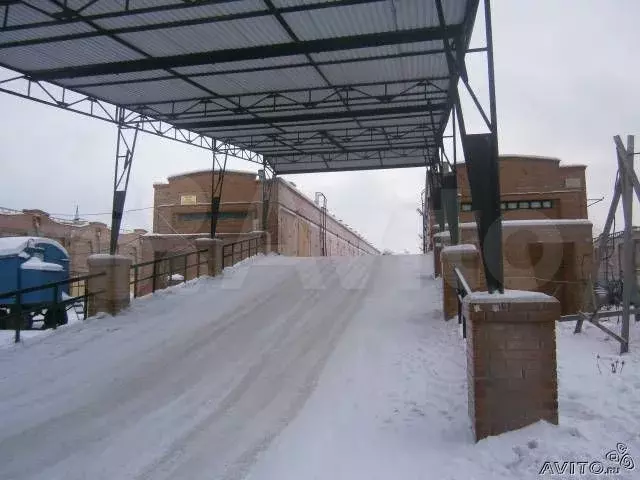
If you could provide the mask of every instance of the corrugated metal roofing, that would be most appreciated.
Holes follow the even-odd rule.
[[[448,93],[450,81],[442,38],[454,39],[454,48],[467,48],[479,0],[443,0],[445,27],[439,26],[435,0],[200,0],[192,3],[181,0],[88,1],[68,0],[63,3],[21,0],[0,9],[0,66],[95,97],[190,131],[217,138],[263,155],[278,173],[418,166],[432,161],[452,104]]]

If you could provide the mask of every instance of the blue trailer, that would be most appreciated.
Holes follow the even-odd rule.
[[[0,242],[0,294],[65,280],[69,279],[69,255],[62,245],[54,240],[41,237],[1,237]],[[15,316],[10,317],[11,321],[3,318],[20,310],[23,311],[21,328],[28,329],[33,327],[34,316],[43,315],[46,328],[67,323],[66,308],[56,306],[68,292],[68,283],[55,288],[47,288],[25,293],[19,296],[20,306],[17,305],[18,296],[0,297],[0,328],[15,328]]]

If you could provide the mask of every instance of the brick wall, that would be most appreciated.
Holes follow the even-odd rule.
[[[153,232],[170,234],[177,233],[210,233],[211,189],[211,171],[203,171],[169,177],[167,183],[154,184],[154,213]],[[260,219],[261,197],[261,185],[254,173],[229,171],[224,176],[220,207],[221,217],[218,221],[217,230],[223,232],[250,232],[256,228],[256,220]],[[182,196],[191,196],[196,204],[181,205]],[[213,182],[217,183],[220,177],[214,173]],[[201,214],[189,217],[184,214]]]
[[[62,222],[50,217],[47,213],[41,210],[25,210],[21,212],[0,213],[0,236],[39,236],[53,239],[57,241],[66,249],[70,256],[70,272],[74,275],[83,275],[88,273],[87,262],[87,257],[92,254],[109,252],[110,237],[111,231],[103,222]],[[130,257],[134,263],[142,260],[142,250],[141,237],[147,230],[140,229],[133,232],[120,234],[118,244],[118,254]]]
[[[499,161],[501,201],[506,202],[551,200],[553,204],[552,208],[544,208],[536,210],[503,210],[504,220],[515,220],[535,218],[541,216],[552,219],[582,219],[588,217],[585,174],[586,166],[561,166],[559,160],[550,158],[522,156],[501,156]],[[462,204],[471,202],[471,197],[466,164],[459,164],[457,168],[459,199]],[[473,212],[460,210],[460,222],[473,222]]]
[[[526,225],[508,221],[503,222],[503,253],[505,284],[506,289],[538,291],[554,296],[560,301],[563,315],[576,313],[589,307],[588,298],[589,280],[593,258],[592,227],[589,222],[569,221],[563,224],[560,220],[556,225],[540,221],[537,225],[533,220]],[[460,243],[471,243],[479,246],[475,224],[461,224],[460,235]]]
[[[301,256],[316,256],[321,254],[320,231],[321,211],[312,200],[305,196],[285,180],[277,179],[271,190],[267,227],[274,250],[286,255]],[[172,176],[166,184],[154,184],[154,233],[165,234],[208,234],[210,230],[210,219],[207,215],[210,210],[211,171]],[[257,180],[255,174],[244,172],[226,172],[224,179],[217,233],[248,233],[262,228],[262,184]],[[328,215],[327,220],[327,250],[329,255],[356,255],[362,253],[380,253],[360,236]],[[196,204],[180,205],[183,194]],[[214,173],[214,183],[218,179]]]

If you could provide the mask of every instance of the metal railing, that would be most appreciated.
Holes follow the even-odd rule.
[[[208,252],[207,248],[193,252],[172,255],[141,263],[135,264],[130,267],[131,276],[130,285],[133,289],[133,294],[134,298],[143,294],[152,293],[158,290],[199,277],[201,273],[201,266],[207,264],[206,255],[202,256]],[[145,286],[150,290],[148,291],[140,286]],[[141,282],[147,282],[145,285]]]
[[[264,246],[262,241],[262,237],[252,237],[254,238],[245,239],[223,245],[223,268],[233,265],[245,259],[264,251]]]
[[[472,293],[472,291],[462,273],[457,266],[453,268],[456,279],[457,302],[458,312],[458,324],[462,325],[463,338],[467,339],[466,338],[467,334],[466,329],[466,319],[464,315],[462,306],[463,300],[466,296]]]
[[[21,289],[8,292],[0,293],[0,327],[5,328],[12,324],[15,331],[14,343],[20,343],[20,330],[31,329],[34,322],[43,321],[46,328],[56,329],[60,323],[62,325],[67,323],[67,311],[78,304],[82,304],[82,320],[87,319],[88,305],[89,299],[105,290],[89,291],[87,283],[89,279],[102,277],[103,273],[68,278],[64,280]],[[41,301],[30,303],[23,303],[27,294],[43,290],[51,290],[52,299],[46,302]],[[72,291],[72,285],[82,283],[82,294],[76,296],[62,295],[63,291],[62,286],[69,285],[68,291]],[[14,298],[14,303],[7,303],[6,298]],[[35,318],[40,314],[44,315],[42,320]]]

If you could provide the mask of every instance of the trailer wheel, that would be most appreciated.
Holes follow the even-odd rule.
[[[54,328],[56,320],[55,308],[47,308],[46,312],[44,316],[44,327],[45,329]]]
[[[66,325],[68,322],[68,317],[66,308],[63,306],[58,308],[58,310],[57,321],[58,325]]]

